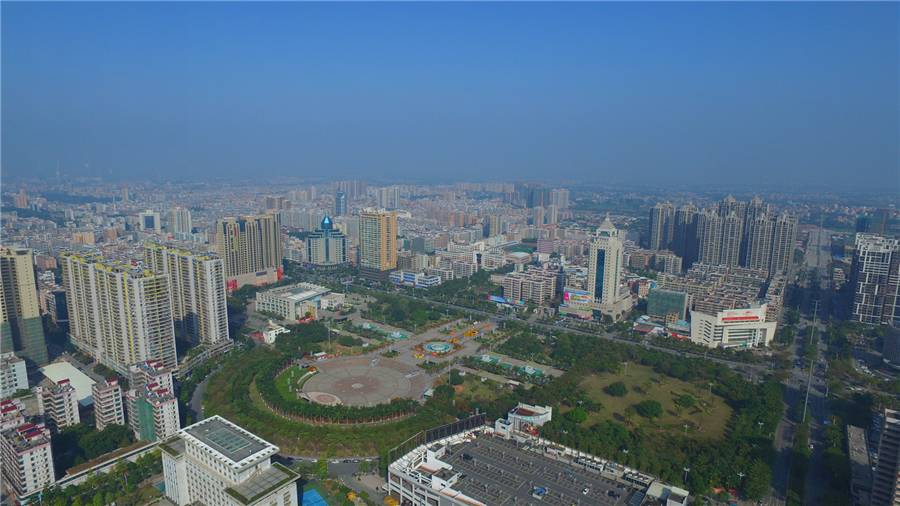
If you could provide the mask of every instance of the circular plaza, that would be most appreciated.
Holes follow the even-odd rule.
[[[387,403],[396,398],[418,399],[429,386],[429,377],[417,368],[398,361],[380,357],[345,357],[316,363],[317,373],[311,377],[303,384],[302,391],[304,397],[313,402],[326,405],[371,406]]]

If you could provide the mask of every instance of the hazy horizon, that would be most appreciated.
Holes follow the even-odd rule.
[[[2,8],[2,169],[4,177],[51,176],[59,169],[69,175],[129,179],[279,178],[366,179],[420,182],[523,180],[659,185],[826,185],[895,191],[900,183],[900,98],[898,4],[740,4],[498,3],[487,4],[117,3],[3,3]]]

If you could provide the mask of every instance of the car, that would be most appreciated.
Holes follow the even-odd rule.
[[[469,461],[473,460],[473,456],[467,453],[462,454],[463,460]]]
[[[583,487],[582,494],[584,495],[588,495],[590,493],[590,489],[586,487],[584,489]]]

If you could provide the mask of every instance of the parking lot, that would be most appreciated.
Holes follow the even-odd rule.
[[[465,494],[489,504],[541,505],[546,504],[565,506],[577,504],[611,506],[622,505],[634,490],[606,478],[597,473],[560,462],[516,446],[514,442],[492,437],[483,437],[476,440],[453,446],[450,453],[442,459],[464,475],[454,487]],[[540,500],[532,495],[537,487],[545,490]]]

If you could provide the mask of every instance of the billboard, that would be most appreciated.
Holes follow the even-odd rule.
[[[566,288],[563,294],[563,304],[590,304],[593,300],[589,292],[583,290],[571,289]]]

